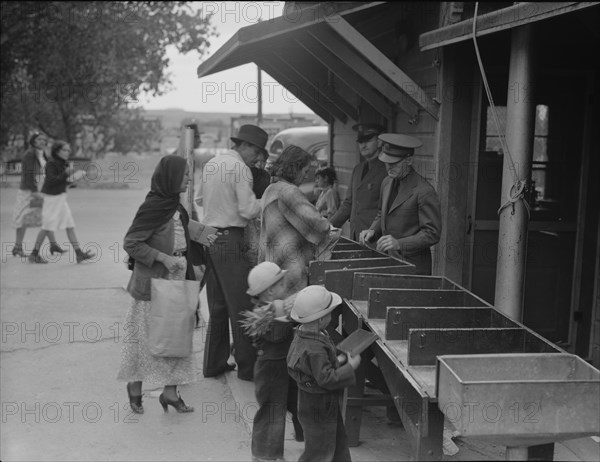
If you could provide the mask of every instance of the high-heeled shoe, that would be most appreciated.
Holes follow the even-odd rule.
[[[164,397],[162,393],[159,397],[159,401],[162,406],[165,413],[168,412],[168,405],[171,405],[177,412],[182,413],[193,412],[194,408],[186,405],[178,393],[178,401],[171,401]]]
[[[21,257],[25,257],[27,256],[23,250],[21,246],[14,246],[12,250],[12,255],[16,257],[17,256]]]
[[[76,252],[76,257],[77,263],[81,263],[83,261],[91,259],[95,257],[95,254],[89,251],[85,252],[81,251],[81,249],[77,249]]]
[[[46,264],[49,262],[39,255],[38,251],[34,249],[30,255],[29,254],[28,261],[31,263]]]
[[[136,396],[132,395],[130,388],[130,383],[127,383],[127,390],[130,406],[132,411],[137,414],[144,414],[144,409],[142,403],[142,395]]]
[[[61,254],[67,252],[58,245],[59,244],[51,243],[50,248],[51,255],[54,255],[55,252]]]

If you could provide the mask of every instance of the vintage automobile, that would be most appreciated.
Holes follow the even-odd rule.
[[[267,170],[288,145],[295,145],[307,151],[313,158],[310,168],[300,188],[307,196],[311,202],[317,201],[314,192],[315,185],[314,180],[315,171],[321,166],[326,166],[329,162],[329,135],[328,126],[311,126],[307,127],[296,127],[285,129],[276,134],[271,141],[268,148],[269,156],[267,162]]]

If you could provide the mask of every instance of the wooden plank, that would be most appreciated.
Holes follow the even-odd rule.
[[[324,271],[324,285],[328,290],[336,292],[343,298],[351,299],[352,295],[354,275],[357,271],[363,272],[368,271],[374,273],[410,274],[414,274],[415,266],[410,264],[375,267],[365,267],[331,270]]]
[[[339,79],[343,82],[379,113],[390,119],[393,117],[393,111],[388,101],[381,97],[379,93],[375,91],[368,81],[363,78],[346,63],[324,46],[311,35],[307,34],[296,40],[298,45],[304,49],[325,66]]]
[[[386,317],[387,307],[425,307],[429,306],[452,307],[484,307],[488,306],[485,302],[469,292],[460,290],[431,290],[409,289],[387,289],[370,289],[369,293],[368,310],[368,318],[382,319]]]
[[[257,63],[260,67],[297,98],[301,101],[314,112],[326,121],[332,120],[332,113],[324,106],[319,102],[314,100],[307,91],[304,91],[289,78],[268,61],[261,58]]]
[[[386,266],[394,266],[400,264],[399,260],[389,257],[383,257],[379,258],[369,258],[361,259],[341,260],[311,261],[309,264],[309,284],[325,284],[325,271],[330,270],[339,270],[355,268],[364,268]]]
[[[340,243],[338,242],[335,246],[333,250],[333,251],[337,251],[358,250],[363,250],[366,248],[365,247],[357,243],[353,242],[346,242]]]
[[[290,70],[296,73],[296,80],[302,80],[304,84],[311,88],[316,98],[322,99],[333,104],[346,114],[351,120],[358,120],[358,113],[356,107],[348,102],[349,98],[342,97],[333,87],[329,85],[327,79],[329,69],[309,55],[305,59],[301,59],[306,55],[300,47],[288,46],[274,53]],[[315,72],[319,67],[323,72]]]
[[[518,4],[478,16],[476,27],[476,36],[478,37],[553,17],[597,5],[597,2],[522,2]],[[424,51],[470,39],[473,31],[473,17],[455,24],[424,33],[419,36],[419,44],[421,51]]]
[[[273,40],[281,39],[287,37],[292,33],[302,33],[317,24],[328,20],[331,15],[335,13],[343,15],[358,12],[378,5],[383,2],[368,2],[357,5],[351,5],[346,2],[330,2],[318,5],[255,24],[241,28],[222,46],[209,58],[202,62],[197,69],[197,74],[199,78],[254,61],[258,63],[261,56],[247,52],[256,44],[269,43]],[[204,11],[209,11],[208,6]]]
[[[338,94],[330,95],[325,95],[317,85],[306,78],[298,69],[294,68],[289,59],[282,56],[272,53],[264,58],[274,67],[285,75],[289,77],[289,86],[297,85],[306,93],[310,94],[313,100],[328,108],[330,113],[335,117],[345,122],[349,118],[356,120],[358,116],[355,108],[344,102]]]
[[[334,250],[331,255],[331,260],[342,259],[353,259],[370,258],[374,258],[382,256],[381,253],[373,250],[367,249],[363,247],[361,250]]]
[[[524,346],[525,328],[475,328],[471,329],[410,329],[408,343],[408,366],[415,366],[436,365],[436,356],[448,354],[483,354],[506,353],[524,353],[529,352]]]
[[[339,15],[326,23],[332,28],[366,59],[396,85],[406,95],[416,104],[423,109],[438,121],[439,104],[429,97],[422,88],[400,69],[394,63],[349,23]]]
[[[352,300],[368,300],[369,289],[374,288],[399,288],[438,289],[445,289],[449,290],[456,289],[456,285],[447,279],[442,277],[392,274],[371,274],[367,271],[355,273],[354,278]]]
[[[560,348],[534,332],[526,328],[526,332],[524,340],[524,345],[523,347],[526,352],[537,353],[562,353],[565,351]]]
[[[405,340],[409,338],[409,329],[436,329],[459,328],[487,328],[492,327],[492,318],[493,308],[485,307],[473,307],[448,306],[444,307],[388,307],[386,315],[385,340]],[[520,327],[515,323],[508,327]]]
[[[406,96],[361,58],[359,54],[343,40],[340,36],[330,29],[322,30],[316,28],[309,33],[323,45],[346,62],[367,80],[376,89],[389,100],[392,104],[397,106],[412,117],[418,114],[419,106]]]

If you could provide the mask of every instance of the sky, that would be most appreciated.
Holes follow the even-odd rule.
[[[168,71],[171,75],[173,89],[162,96],[141,98],[141,105],[147,109],[157,109],[178,108],[194,112],[235,112],[252,114],[257,112],[257,66],[253,63],[238,67],[198,79],[196,72],[201,61],[197,53],[179,54],[174,47],[167,52],[171,63]],[[259,18],[263,21],[271,20],[282,15],[284,5],[284,1],[264,2],[226,2],[193,2],[203,9],[204,14],[212,13],[212,22],[220,36],[210,38],[211,45],[203,59],[210,57],[241,28],[258,22]],[[312,113],[312,111],[263,71],[262,75],[263,87],[263,113]]]

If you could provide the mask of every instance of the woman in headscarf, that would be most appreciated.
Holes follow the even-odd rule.
[[[327,243],[329,236],[330,224],[307,199],[298,186],[301,184],[310,166],[311,156],[299,147],[290,144],[281,154],[272,167],[274,182],[265,190],[262,200],[262,218],[259,255],[259,261],[270,261],[276,263],[282,269],[287,271],[285,279],[288,296],[306,287],[308,280],[308,263],[316,257],[317,249]]]
[[[191,177],[186,159],[175,155],[169,155],[162,158],[156,168],[151,180],[151,189],[137,212],[124,240],[124,250],[128,253],[133,270],[127,289],[134,299],[126,316],[121,365],[117,378],[128,382],[127,390],[132,411],[140,414],[144,412],[142,404],[142,382],[147,381],[163,385],[164,389],[158,400],[166,412],[169,404],[179,412],[193,412],[193,407],[186,405],[177,391],[177,385],[191,383],[196,379],[192,356],[179,358],[161,357],[152,356],[146,343],[146,335],[151,304],[151,278],[158,278],[180,280],[196,280],[192,264],[197,264],[197,243],[190,241],[188,228],[189,220],[188,214],[180,202],[180,194],[187,190]]]

